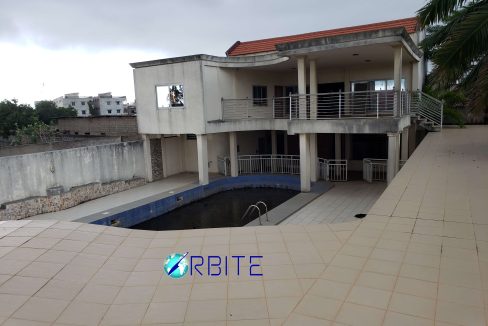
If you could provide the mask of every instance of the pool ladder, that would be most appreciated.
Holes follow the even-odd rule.
[[[258,213],[259,224],[262,225],[261,216],[262,216],[261,211],[258,205],[260,205],[260,204],[264,206],[266,218],[266,221],[269,222],[268,211],[267,205],[262,201],[258,201],[256,204],[252,204],[248,207],[243,215],[242,214],[241,220],[242,220],[246,217],[251,214],[257,209]]]

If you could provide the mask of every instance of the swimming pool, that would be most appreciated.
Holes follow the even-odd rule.
[[[172,211],[135,225],[131,226],[132,229],[152,230],[171,230],[241,226],[245,225],[259,216],[256,209],[252,215],[244,219],[241,218],[250,204],[256,204],[259,200],[265,202],[269,210],[281,204],[300,192],[289,189],[261,188],[244,188],[225,191],[218,193],[176,209]],[[263,215],[264,213],[264,207],[260,206]]]

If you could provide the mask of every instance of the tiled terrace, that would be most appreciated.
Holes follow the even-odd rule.
[[[449,129],[428,135],[398,175],[370,210],[370,215],[361,221],[327,224],[293,225],[156,232],[132,230],[50,220],[0,222],[0,322],[9,325],[62,325],[184,324],[193,325],[485,325],[488,300],[488,134],[487,127],[469,127],[465,129]],[[186,277],[178,281],[164,277],[161,265],[166,254],[188,251],[205,255],[262,254],[262,277]]]

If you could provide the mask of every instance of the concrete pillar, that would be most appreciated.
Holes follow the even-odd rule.
[[[409,127],[405,127],[402,132],[401,135],[401,160],[405,161],[408,159],[409,153]]]
[[[308,134],[299,134],[300,159],[300,174],[301,192],[309,192],[311,188],[310,175],[310,153],[309,138]]]
[[[167,154],[166,139],[162,134],[161,136],[161,143],[162,161],[162,177],[165,178],[168,176],[167,173],[168,166],[167,165],[167,160],[166,162]]]
[[[395,115],[399,116],[400,112],[401,104],[400,97],[401,89],[402,67],[403,47],[401,46],[397,46],[395,47],[394,48],[394,88],[396,92],[397,99],[395,103]]]
[[[387,173],[387,180],[388,184],[391,182],[398,171],[399,159],[399,151],[400,133],[388,133],[388,150]]]
[[[310,98],[310,118],[312,119],[316,119],[317,117],[317,97],[316,95],[318,92],[317,74],[316,67],[316,61],[314,60],[310,60],[309,62],[310,76],[310,80],[309,84],[311,97]]]
[[[237,148],[237,133],[235,132],[230,132],[229,134],[229,138],[230,152],[229,150],[230,156],[230,173],[232,177],[234,177],[238,176],[238,169]]]
[[[284,155],[288,155],[288,134],[286,133],[283,135],[284,139]]]
[[[151,159],[151,152],[150,139],[148,135],[147,134],[143,134],[142,136],[143,140],[143,146],[144,158],[146,174],[146,178],[147,182],[152,182],[153,180],[152,164]]]
[[[419,68],[420,64],[417,62],[413,62],[415,63],[411,63],[411,90],[414,91],[421,90],[422,88],[422,86],[420,84],[420,75]]]
[[[336,160],[340,160],[342,156],[341,154],[342,150],[341,138],[341,134],[337,134],[336,132],[335,137],[335,158]]]
[[[304,57],[298,57],[297,60],[298,83],[298,92],[300,96],[298,106],[299,104],[299,118],[302,119],[306,119],[307,115],[306,108],[306,99],[304,95],[305,93],[306,95],[306,58]]]
[[[198,163],[199,183],[202,185],[206,185],[209,183],[208,162],[207,138],[208,137],[204,133],[203,135],[197,135],[197,147]]]
[[[345,152],[344,159],[350,160],[352,156],[351,157],[352,139],[352,135],[350,134],[345,134]]]
[[[277,134],[276,130],[271,130],[271,151],[273,155],[276,155],[277,153]]]
[[[312,182],[316,182],[318,178],[317,171],[318,170],[317,165],[318,158],[317,149],[317,134],[315,133],[311,133],[313,134],[309,134],[310,140],[310,145],[309,143],[310,149],[310,179]]]

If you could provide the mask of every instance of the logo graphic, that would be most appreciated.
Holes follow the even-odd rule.
[[[186,254],[174,253],[167,257],[164,264],[164,269],[167,274],[172,278],[176,279],[181,278],[187,274],[189,268],[187,259],[185,258],[188,254],[188,252],[184,253]]]

